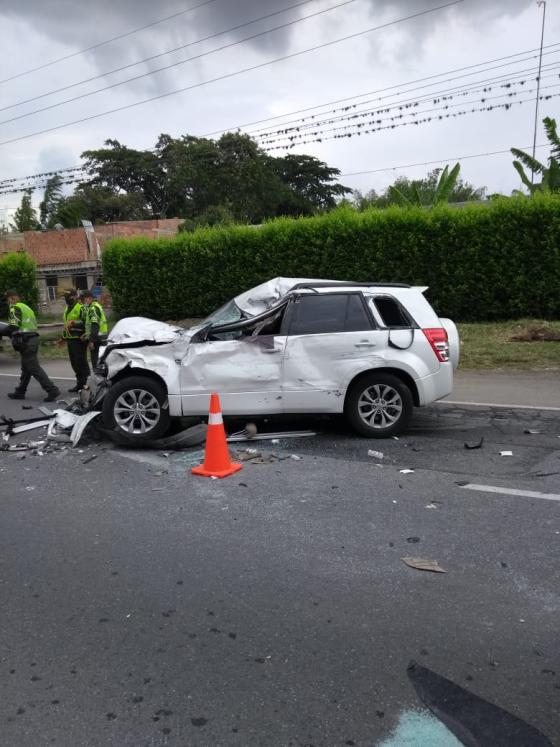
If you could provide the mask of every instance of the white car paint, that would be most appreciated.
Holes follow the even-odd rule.
[[[109,381],[126,367],[136,374],[144,370],[158,374],[167,386],[170,415],[207,415],[210,394],[215,391],[220,394],[224,414],[241,415],[304,412],[343,413],[347,389],[357,374],[377,369],[397,369],[412,378],[417,391],[418,404],[425,405],[449,395],[453,385],[453,368],[458,364],[459,340],[454,322],[439,319],[424,296],[425,287],[359,286],[332,281],[291,278],[276,278],[234,298],[236,305],[249,322],[279,305],[283,299],[312,294],[359,293],[363,296],[374,319],[376,328],[362,331],[292,335],[282,333],[254,335],[239,338],[199,341],[200,334],[205,328],[204,322],[188,330],[141,317],[128,318],[117,323],[110,334],[105,361]],[[378,297],[394,299],[404,307],[416,324],[405,329],[387,329],[373,302]],[[450,360],[443,362],[438,359],[423,330],[445,327],[450,345]],[[306,283],[312,288],[290,293],[294,286]]]

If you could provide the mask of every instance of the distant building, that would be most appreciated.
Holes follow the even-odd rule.
[[[82,290],[87,288],[98,287],[100,292],[103,284],[101,264],[101,257],[104,246],[110,239],[143,236],[155,238],[177,234],[181,219],[177,218],[119,222],[93,226],[89,221],[84,221],[81,228],[39,231],[30,231],[19,234],[9,234],[0,238],[0,257],[9,252],[25,252],[37,263],[37,278],[40,295],[40,302],[45,310],[53,311],[60,307],[65,290],[72,287]]]

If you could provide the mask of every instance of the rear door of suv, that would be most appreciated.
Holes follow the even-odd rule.
[[[284,326],[287,334],[282,379],[282,391],[284,412],[342,412],[344,405],[344,395],[349,382],[360,372],[384,365],[384,355],[387,343],[388,331],[377,329],[362,292],[337,292],[328,293],[311,292],[295,296],[288,309]]]

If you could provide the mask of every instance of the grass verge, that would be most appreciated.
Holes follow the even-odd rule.
[[[534,328],[544,328],[556,335],[560,334],[560,321],[546,321],[533,319],[501,322],[457,324],[461,340],[461,349],[460,370],[482,370],[501,369],[524,370],[541,370],[555,368],[560,369],[560,341],[543,341],[523,342],[510,340],[514,336],[523,336]]]

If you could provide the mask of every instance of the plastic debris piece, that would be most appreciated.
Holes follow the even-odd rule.
[[[439,509],[439,507],[436,503],[432,502],[425,506],[426,509]]]
[[[97,459],[98,455],[96,454],[94,454],[82,461],[82,462],[84,465],[89,463]]]
[[[291,454],[293,455],[290,455],[290,459],[297,461],[303,460],[302,459],[302,457],[295,454]]]
[[[384,458],[384,454],[382,452],[373,450],[369,449],[371,450],[368,450],[368,456],[377,459],[382,459]]]
[[[442,573],[446,573],[445,569],[442,568],[436,560],[434,560],[416,557],[404,557],[400,559],[408,566],[414,569],[431,572]]]
[[[398,471],[402,474],[409,474],[414,473],[414,470],[412,469],[402,469]]]
[[[406,541],[413,544],[421,542],[420,541],[420,537],[414,536],[410,536],[412,537],[408,537]]]
[[[526,429],[525,431],[524,429],[524,434],[534,435],[542,433],[541,432],[540,430],[530,429]]]
[[[262,440],[273,440],[291,438],[297,438],[312,437],[317,435],[317,433],[313,431],[290,431],[286,432],[262,433],[251,436],[249,436],[241,432],[227,437],[227,442],[259,441]]]
[[[464,445],[465,449],[470,450],[480,449],[482,446],[484,442],[484,437],[481,437],[479,441],[474,443],[469,443],[465,442]]]
[[[500,456],[504,457],[508,457],[513,456],[513,451],[509,450],[504,450],[500,451]]]
[[[19,425],[12,428],[12,433],[16,434],[21,433],[32,430],[45,427],[50,425],[50,420],[40,420],[36,422],[32,422],[25,424]]]

